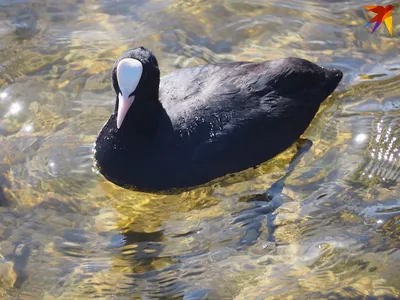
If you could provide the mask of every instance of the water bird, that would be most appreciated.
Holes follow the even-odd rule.
[[[172,193],[206,184],[218,178],[256,166],[272,158],[292,145],[305,131],[317,112],[321,103],[336,89],[343,75],[340,70],[323,68],[307,60],[292,57],[261,62],[229,62],[186,68],[167,74],[160,79],[160,72],[156,56],[143,46],[128,51],[119,57],[112,68],[111,77],[116,96],[114,111],[99,133],[94,146],[94,158],[99,172],[108,180],[122,187],[145,192]]]

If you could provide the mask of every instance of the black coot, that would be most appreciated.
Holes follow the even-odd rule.
[[[306,129],[315,115],[322,101],[334,91],[342,77],[342,71],[324,69],[309,61],[297,58],[289,58],[258,63],[242,62],[231,62],[184,69],[166,75],[161,80],[157,60],[151,51],[141,47],[126,52],[116,62],[112,71],[112,81],[116,94],[116,105],[113,113],[98,135],[95,146],[95,158],[100,172],[110,181],[121,186],[141,191],[166,192],[200,185],[222,176],[259,165],[280,153],[296,141]]]

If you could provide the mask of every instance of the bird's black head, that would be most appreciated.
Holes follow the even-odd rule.
[[[120,128],[125,117],[135,99],[141,99],[145,101],[158,101],[158,93],[160,78],[160,73],[157,61],[153,53],[143,47],[139,47],[128,51],[121,56],[115,63],[112,72],[112,83],[117,96],[116,111],[117,109],[117,127]]]

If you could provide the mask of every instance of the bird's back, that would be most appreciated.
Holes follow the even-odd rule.
[[[325,70],[316,65],[301,59],[290,58],[280,60],[258,63],[226,63],[215,65],[208,65],[180,70],[163,77],[160,84],[160,100],[172,125],[168,130],[174,130],[174,135],[164,129],[161,123],[158,141],[164,140],[163,137],[169,137],[159,147],[160,151],[170,156],[164,156],[159,164],[170,164],[167,168],[181,174],[186,172],[188,176],[180,176],[191,185],[259,164],[271,158],[291,145],[305,131],[318,109],[320,104],[333,90],[327,84],[328,78]]]

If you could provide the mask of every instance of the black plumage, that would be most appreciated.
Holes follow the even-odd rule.
[[[95,146],[95,157],[100,172],[109,180],[121,186],[142,191],[162,192],[192,187],[206,183],[216,178],[252,167],[267,161],[287,148],[297,140],[309,125],[318,110],[320,105],[336,88],[342,77],[342,72],[336,69],[328,70],[308,61],[297,58],[288,58],[257,63],[243,62],[233,62],[187,68],[169,74],[161,78],[156,58],[150,50],[140,47],[127,52],[117,60],[112,72],[113,85],[117,95],[120,91],[115,71],[119,61],[124,58],[135,58],[143,64],[143,74],[134,93],[135,99],[129,110],[121,127],[117,130],[116,122],[118,107],[118,99],[113,113],[98,135]]]

